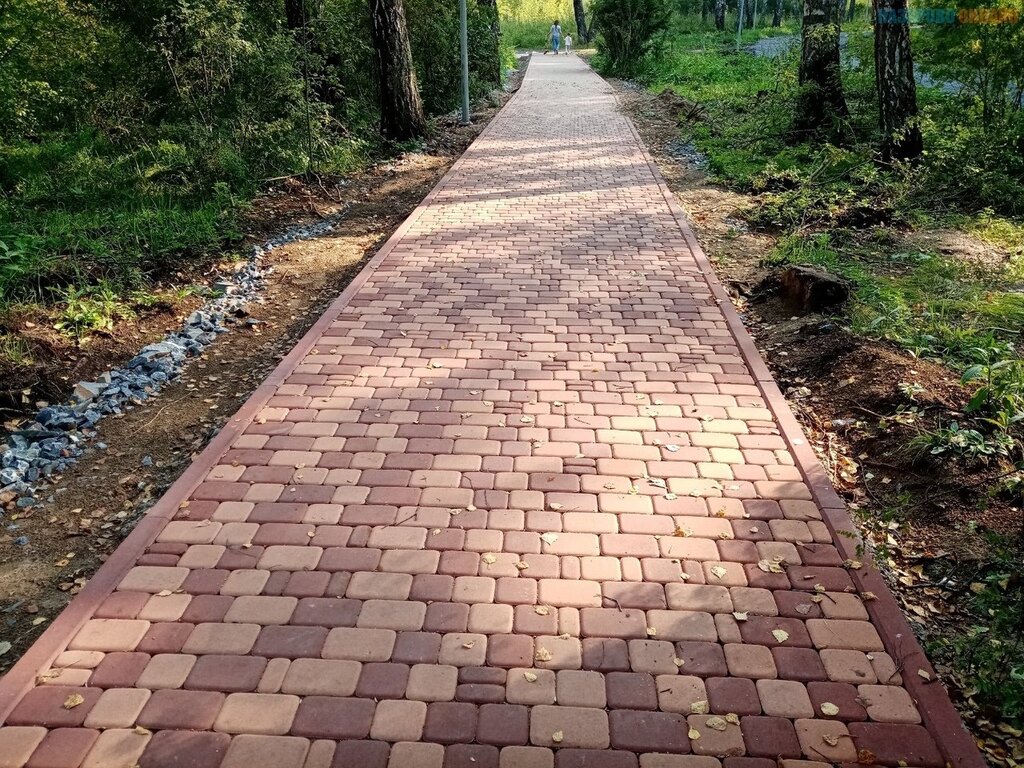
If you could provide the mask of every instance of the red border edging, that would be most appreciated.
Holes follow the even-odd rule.
[[[773,415],[801,473],[810,489],[837,548],[844,559],[864,561],[863,568],[848,572],[860,592],[872,592],[876,598],[864,604],[889,653],[904,672],[901,682],[917,703],[925,725],[935,739],[948,765],[960,768],[985,768],[986,763],[916,638],[895,598],[866,552],[859,552],[863,543],[842,500],[836,492],[782,393],[727,294],[715,276],[714,269],[695,236],[685,212],[672,193],[629,116],[623,109],[617,93],[612,89],[613,95],[667,204],[678,223],[705,282],[723,313],[730,331]],[[918,674],[918,669],[927,672],[928,681]]]
[[[36,675],[49,667],[117,585],[175,514],[180,505],[202,481],[208,471],[230,447],[232,443],[319,339],[349,301],[363,286],[422,214],[446,187],[480,140],[490,132],[498,117],[519,96],[517,90],[451,167],[282,360],[168,490],[140,519],[136,526],[81,590],[7,673],[0,678],[0,726],[24,694],[34,687]]]

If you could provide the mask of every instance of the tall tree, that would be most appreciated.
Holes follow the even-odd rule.
[[[849,113],[842,86],[840,59],[840,21],[842,0],[803,0],[802,51],[799,72],[800,94],[798,101],[794,126],[801,133],[816,131],[828,127],[842,131],[841,125],[849,119]]]
[[[589,42],[590,36],[586,21],[583,0],[573,0],[574,13],[579,41],[584,43]]]
[[[880,122],[882,134],[882,155],[885,160],[914,160],[923,152],[923,138],[917,119],[916,83],[914,78],[907,8],[907,0],[874,0],[876,89],[878,94]]]
[[[725,27],[726,5],[726,0],[715,0],[714,9],[715,28],[719,31],[724,31]]]
[[[784,0],[774,0],[773,12],[772,27],[779,28],[781,25],[784,7]]]
[[[708,18],[711,4],[710,0],[701,0],[701,24],[702,26],[706,25]]]
[[[857,0],[849,0],[846,16],[847,22],[853,22],[856,13],[857,5]]]
[[[388,138],[400,141],[422,136],[425,131],[425,119],[412,60],[411,49],[402,0],[369,0],[373,45],[378,65],[381,117],[381,133]]]

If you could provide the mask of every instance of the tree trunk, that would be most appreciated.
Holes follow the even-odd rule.
[[[496,0],[478,0],[478,6],[486,19],[490,34],[490,39],[488,43],[488,59],[485,74],[490,82],[497,88],[501,88],[502,80],[502,66],[500,48],[500,26],[499,15]]]
[[[840,0],[804,0],[802,31],[802,53],[799,71],[801,93],[798,102],[794,127],[800,132],[812,132],[826,127],[838,129],[842,134],[841,124],[848,120],[849,114],[842,87],[840,60]]]
[[[402,0],[369,0],[372,25],[372,36],[378,67],[381,115],[381,133],[387,138],[398,141],[402,141],[422,136],[425,131],[425,120],[412,61],[410,44]]]
[[[882,155],[884,160],[915,160],[923,152],[923,140],[917,117],[916,84],[914,77],[907,9],[907,0],[874,0],[876,85],[879,101],[880,126],[882,133]]]
[[[707,24],[709,13],[710,0],[701,0],[701,25],[704,26]]]
[[[849,0],[847,12],[846,17],[847,22],[853,22],[855,17],[857,5],[855,0]]]
[[[583,0],[573,0],[574,12],[579,42],[586,43],[590,41],[590,34],[587,27],[585,17],[585,12]]]
[[[781,25],[784,7],[784,0],[775,0],[774,3],[773,12],[772,27],[779,28]]]
[[[725,27],[726,5],[726,0],[715,0],[714,8],[715,28],[719,31],[724,31]]]
[[[754,0],[745,0],[744,11],[745,19],[744,28],[748,29],[752,29],[754,25]]]

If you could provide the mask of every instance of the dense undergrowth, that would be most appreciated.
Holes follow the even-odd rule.
[[[925,471],[941,472],[944,461],[965,469],[999,467],[1005,479],[977,493],[979,505],[996,496],[1024,504],[1024,485],[1020,478],[1024,432],[1024,365],[1020,358],[1024,313],[1024,119],[1020,107],[1000,100],[1024,81],[1024,71],[1014,59],[979,62],[999,75],[971,69],[969,30],[954,33],[914,30],[919,68],[929,76],[918,92],[926,155],[917,166],[889,166],[879,162],[871,29],[862,20],[849,27],[843,75],[851,122],[811,141],[795,139],[790,127],[798,89],[798,46],[778,57],[757,57],[736,46],[734,33],[707,32],[697,21],[677,18],[659,48],[636,68],[636,80],[657,92],[669,89],[677,95],[681,137],[706,157],[709,174],[722,183],[751,194],[753,203],[743,214],[751,228],[778,236],[767,265],[811,264],[846,278],[854,288],[847,323],[855,334],[897,344],[915,356],[947,365],[972,393],[956,420],[920,431],[909,447]],[[1020,726],[1024,723],[1024,590],[1022,542],[972,527],[986,554],[955,577],[968,587],[955,597],[969,619],[954,633],[939,631],[924,638],[933,652],[970,683],[964,695]],[[943,239],[970,242],[971,248],[941,248]],[[758,32],[744,32],[744,45],[757,40]],[[1020,30],[998,31],[1010,41]],[[887,512],[906,521],[905,509]],[[608,67],[600,51],[594,64]]]
[[[309,171],[328,175],[345,174],[404,147],[389,146],[377,137],[377,90],[366,0],[337,0],[311,5],[305,28],[289,28],[282,6],[221,0],[166,3],[101,0],[90,4],[12,0],[0,6],[0,49],[6,57],[0,71],[0,336],[5,313],[28,304],[55,308],[58,329],[79,337],[153,303],[157,285],[197,259],[230,247],[239,237],[239,215],[268,179]],[[455,109],[459,100],[458,6],[434,0],[405,0],[410,36],[424,106],[434,116]],[[470,3],[471,91],[476,98],[497,86],[490,23],[476,3]],[[16,358],[21,347],[9,333],[0,345],[1,357]],[[510,48],[502,51],[503,65],[515,62]]]

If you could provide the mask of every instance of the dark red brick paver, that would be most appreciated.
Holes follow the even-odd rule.
[[[445,179],[16,669],[0,685],[0,704],[9,703],[0,737],[0,767],[107,768],[338,768],[569,768],[577,766],[676,768],[814,768],[832,763],[979,766],[976,754],[877,574],[854,563],[841,509],[698,247],[606,84],[576,58],[535,58],[520,92]]]

